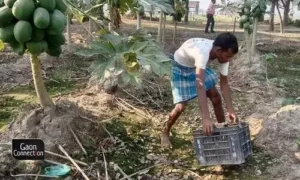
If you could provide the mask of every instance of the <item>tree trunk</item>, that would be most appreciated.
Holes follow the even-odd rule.
[[[284,29],[283,28],[283,21],[281,13],[279,8],[279,4],[277,0],[276,5],[276,6],[280,19],[280,33],[283,33]]]
[[[246,30],[245,32],[244,30],[245,36],[246,45],[247,53],[247,60],[249,64],[249,68],[251,68],[251,50],[249,49],[251,49],[250,45],[251,47],[251,38],[249,37],[251,37]],[[250,70],[249,71],[250,73]]]
[[[109,19],[110,21],[108,25],[109,32],[113,32],[113,25],[112,24],[113,20],[113,16],[112,7],[111,9],[110,4],[107,4],[107,6],[109,13]]]
[[[93,29],[92,31],[93,26],[92,28],[93,24],[93,23],[90,17],[89,19],[89,30],[88,41],[91,42],[92,40],[92,33]]]
[[[31,59],[30,57],[32,71],[33,79],[35,87],[35,90],[37,94],[39,101],[41,105],[44,109],[48,109],[52,110],[56,107],[47,92],[42,76],[41,69],[41,63],[39,58],[35,55],[31,55]]]
[[[188,23],[189,15],[189,0],[184,1],[186,2],[186,8],[185,19],[185,23]]]
[[[174,45],[175,43],[175,42],[177,31],[177,21],[175,18],[174,25],[173,37],[173,41],[172,41]]]
[[[141,17],[138,11],[137,13],[137,30],[141,28]]]
[[[274,22],[275,8],[275,0],[273,0],[272,3],[270,10],[270,14],[269,27],[269,31],[274,31]]]
[[[284,9],[283,22],[284,26],[287,26],[289,22],[289,16],[290,8],[290,4],[291,0],[287,0],[286,2],[285,0]]]
[[[152,18],[153,14],[152,12],[148,13],[150,14],[150,22],[152,22]]]
[[[160,9],[160,14],[159,25],[158,29],[157,42],[161,42],[162,36],[162,32],[163,18],[164,13],[162,9]]]
[[[235,16],[234,21],[233,34],[235,34],[236,24],[236,18]]]
[[[255,18],[254,21],[253,33],[252,37],[251,46],[251,58],[252,56],[255,52],[256,42],[257,32],[258,22],[258,18]]]
[[[66,29],[67,33],[67,43],[70,44],[71,44],[71,37],[70,24],[70,16],[68,13],[67,18],[67,31]]]
[[[166,16],[164,13],[164,17],[163,20],[164,18],[163,25],[162,38],[162,42],[165,43],[165,39],[166,27]]]

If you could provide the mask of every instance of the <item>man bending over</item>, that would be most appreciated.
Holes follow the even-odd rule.
[[[168,121],[166,123],[161,136],[162,146],[172,146],[169,139],[170,131],[173,125],[185,109],[189,101],[197,97],[198,99],[202,117],[203,129],[206,135],[211,135],[214,127],[213,122],[209,114],[207,97],[211,100],[218,123],[222,123],[225,122],[225,117],[221,97],[216,87],[218,76],[216,72],[207,66],[215,59],[219,62],[220,80],[220,86],[226,105],[229,118],[232,123],[237,121],[237,116],[233,108],[229,85],[227,76],[229,67],[229,59],[238,53],[238,44],[237,39],[232,33],[220,33],[215,40],[212,40],[200,38],[192,38],[183,43],[171,58],[172,60],[172,78],[171,80],[173,99],[175,106],[171,113],[170,113]]]

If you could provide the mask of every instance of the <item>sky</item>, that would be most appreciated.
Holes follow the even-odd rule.
[[[200,3],[200,9],[206,10],[206,9],[208,5],[208,3],[212,0],[189,0],[192,1],[199,1]],[[293,9],[294,10],[294,14],[293,19],[300,19],[300,13],[295,6]],[[221,3],[221,0],[218,0],[216,1],[218,5],[219,4]],[[276,9],[275,16],[278,15],[277,11]],[[235,0],[231,0],[231,2],[237,1]],[[269,10],[270,6],[269,7],[268,5],[267,10]],[[283,10],[280,12],[283,13]]]

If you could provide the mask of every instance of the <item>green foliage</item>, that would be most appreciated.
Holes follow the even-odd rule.
[[[163,11],[164,12],[168,14],[175,14],[175,11],[172,6],[169,2],[170,1],[158,0],[134,0],[136,1],[140,4],[142,5],[145,4],[149,4],[155,7],[162,9]]]
[[[293,24],[295,27],[300,27],[300,19],[299,21],[298,19],[294,21]]]
[[[42,53],[47,52],[48,48],[48,42],[45,38],[45,36],[50,35],[62,35],[67,23],[66,18],[63,13],[56,8],[55,4],[56,0],[52,0],[52,3],[48,4],[45,0],[38,3],[34,0],[26,1],[20,0],[16,0],[13,5],[12,1],[5,1],[5,3],[10,4],[11,8],[7,6],[1,8],[0,20],[1,27],[0,32],[1,46],[3,46],[3,42],[7,43],[8,47],[9,45],[15,53],[21,56],[26,52],[36,56]],[[56,44],[52,44],[57,48],[64,44]],[[56,54],[56,56],[60,56],[61,52]],[[40,6],[47,7],[47,9],[42,8]]]
[[[154,40],[151,35],[148,35],[139,29],[137,32],[130,36],[122,36],[118,34],[114,34],[100,33],[99,37],[89,45],[89,48],[80,51],[75,53],[82,56],[89,57],[97,55],[101,58],[96,62],[93,71],[94,75],[95,74],[99,77],[100,83],[116,81],[123,84],[134,83],[140,86],[141,77],[144,72],[152,72],[159,76],[165,75],[169,75],[170,71],[170,67],[169,58],[162,52],[162,48],[156,44]]]
[[[3,51],[5,47],[3,42],[0,40],[0,51]]]
[[[184,14],[186,13],[185,2],[181,0],[176,0],[175,9],[176,13],[179,14],[177,13]]]
[[[249,0],[239,4],[237,10],[240,16],[240,28],[242,28],[250,34],[254,33],[253,32],[253,22],[256,17],[259,21],[263,21],[265,12],[266,14],[266,0]]]
[[[263,58],[265,61],[270,63],[274,61],[274,59],[278,56],[276,54],[272,53],[268,53],[264,55]]]

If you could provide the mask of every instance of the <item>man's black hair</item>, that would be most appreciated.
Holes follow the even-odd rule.
[[[213,44],[213,46],[217,46],[220,47],[222,51],[228,51],[228,49],[231,49],[234,54],[238,53],[238,48],[239,50],[238,43],[237,39],[235,35],[229,32],[225,32],[218,35]]]

